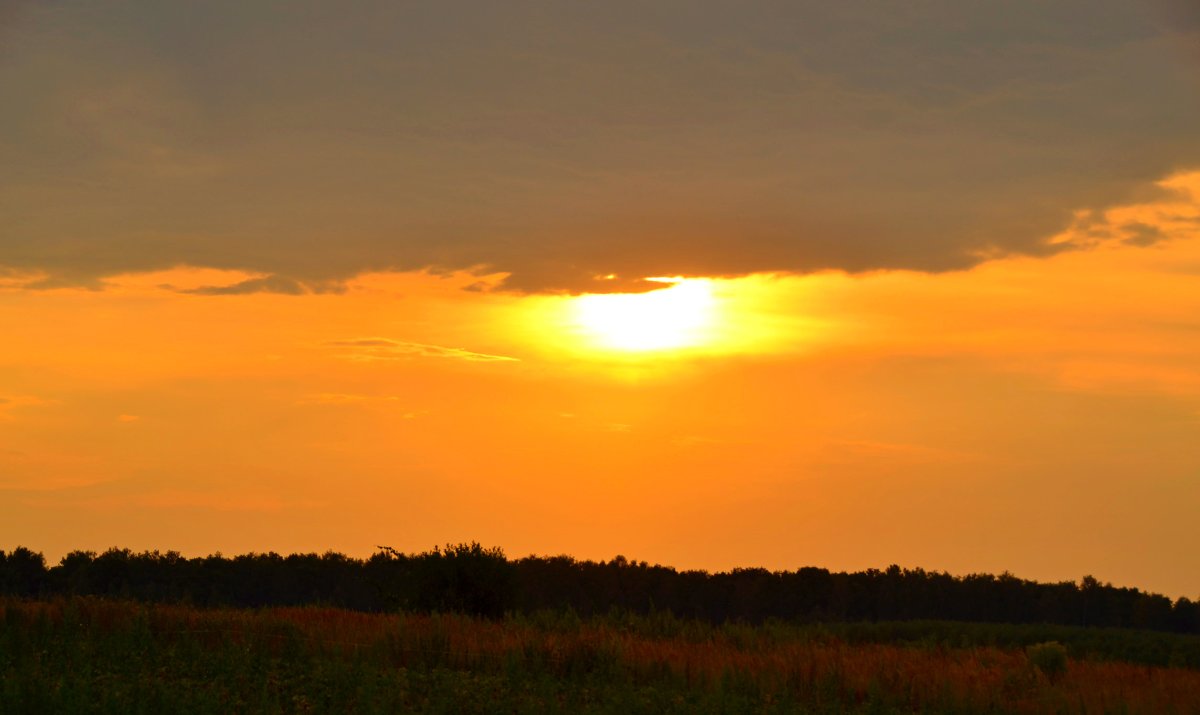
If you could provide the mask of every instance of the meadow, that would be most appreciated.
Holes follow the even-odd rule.
[[[1144,665],[1081,650],[1092,629],[1058,630],[1069,642],[1047,650],[1072,654],[1060,669],[1020,643],[1047,633],[958,623],[802,625],[779,622],[716,624],[659,613],[646,615],[619,612],[583,618],[570,611],[548,611],[495,618],[435,613],[370,613],[324,607],[207,608],[86,596],[40,599],[0,598],[0,712],[7,713],[293,713],[318,712],[543,713],[775,712],[784,713],[1200,713],[1200,669]]]

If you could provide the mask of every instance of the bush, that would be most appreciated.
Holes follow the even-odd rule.
[[[1064,674],[1067,669],[1067,649],[1055,640],[1042,643],[1027,647],[1027,656],[1030,664],[1045,675],[1052,681]]]
[[[515,604],[515,570],[500,548],[485,548],[475,542],[468,544],[448,545],[443,549],[436,549],[411,557],[409,563],[413,592],[406,607],[422,611],[454,612],[495,619],[501,618]]]

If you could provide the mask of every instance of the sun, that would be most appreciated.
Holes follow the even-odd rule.
[[[574,319],[586,339],[596,347],[615,351],[635,353],[684,349],[700,346],[710,341],[716,303],[711,281],[703,279],[653,278],[648,280],[672,284],[667,288],[640,294],[620,294],[586,295],[573,299]]]

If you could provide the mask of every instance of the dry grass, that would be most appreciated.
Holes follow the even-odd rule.
[[[310,658],[353,659],[375,663],[382,668],[415,670],[439,668],[495,674],[538,673],[562,682],[618,681],[635,685],[660,682],[684,691],[737,691],[767,703],[787,698],[815,710],[864,708],[870,703],[885,703],[893,711],[1140,713],[1200,713],[1200,670],[1072,660],[1064,674],[1052,682],[1030,664],[1024,651],[989,648],[904,647],[891,645],[849,645],[832,638],[781,639],[761,629],[696,626],[684,637],[653,636],[600,621],[551,628],[528,620],[487,621],[452,615],[382,615],[321,608],[277,608],[262,610],[201,610],[186,607],[81,599],[49,602],[0,601],[0,620],[9,631],[66,628],[79,639],[141,631],[162,649],[186,643],[210,650],[234,646],[280,657],[298,653]]]

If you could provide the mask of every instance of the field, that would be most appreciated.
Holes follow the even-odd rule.
[[[456,615],[370,614],[329,608],[206,609],[87,598],[42,601],[0,599],[0,713],[178,713],[273,712],[555,712],[628,713],[687,712],[1200,713],[1200,670],[1071,657],[1064,672],[1036,667],[1024,648],[951,644],[950,639],[927,638],[896,643],[870,642],[869,632],[776,624],[714,626],[666,617],[615,616],[582,620],[566,612],[488,620]],[[894,637],[886,628],[875,635]]]

